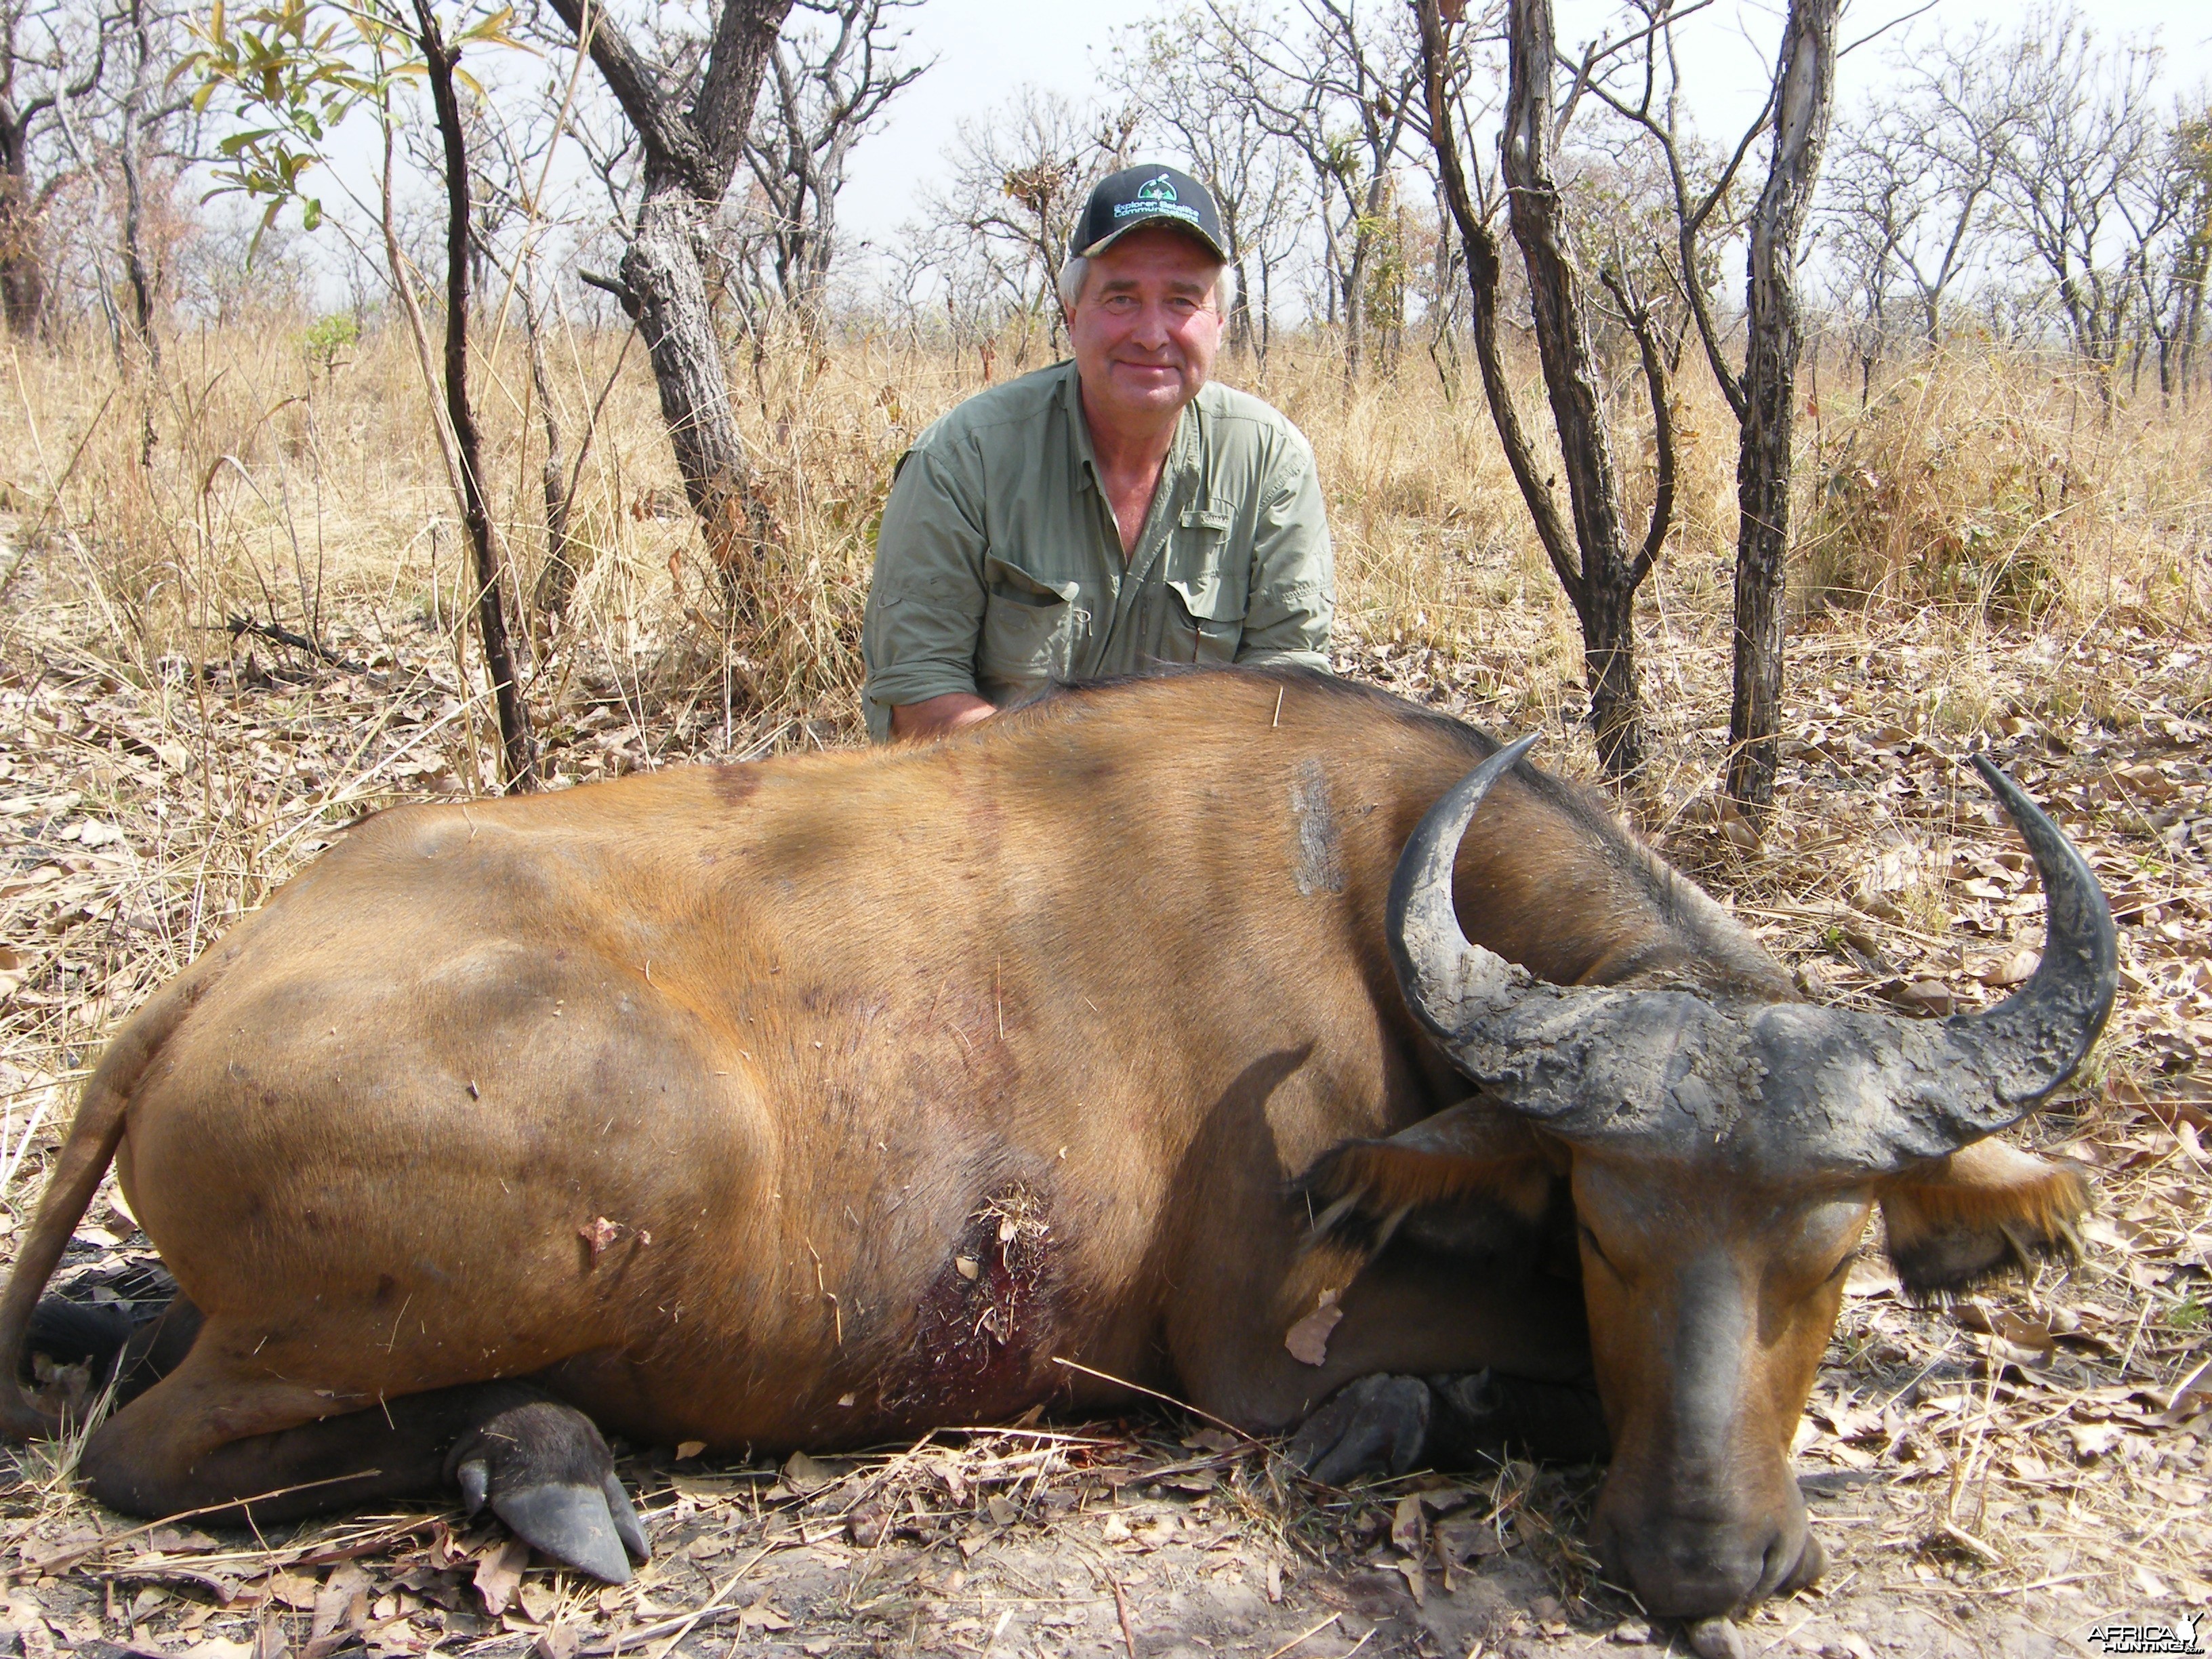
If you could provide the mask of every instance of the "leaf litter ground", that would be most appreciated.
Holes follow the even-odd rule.
[[[1597,1473],[1504,1463],[1331,1492],[1299,1480],[1275,1452],[1168,1408],[1147,1419],[942,1431],[915,1445],[752,1468],[633,1448],[623,1463],[657,1552],[634,1584],[610,1590],[544,1568],[495,1528],[437,1509],[352,1516],[262,1537],[115,1516],[70,1491],[68,1446],[15,1449],[0,1502],[1,1651],[269,1659],[284,1654],[662,1655],[932,1653],[1338,1659],[1353,1651],[1440,1656],[1690,1649],[1685,1632],[1647,1623],[1581,1548]],[[2081,1088],[2034,1122],[2026,1139],[2092,1166],[2100,1196],[2085,1260],[1942,1310],[1907,1305],[1870,1241],[1798,1439],[1799,1470],[1832,1565],[1820,1589],[1766,1607],[1718,1642],[1780,1654],[2071,1653],[2103,1622],[2162,1623],[2212,1605],[2205,1137],[2212,1124],[2206,672],[2162,628],[2109,617],[2094,636],[1992,635],[1976,645],[1974,730],[2083,844],[2112,897],[2124,936],[2124,1002]],[[80,1082],[112,1025],[356,813],[398,800],[465,793],[480,750],[484,699],[444,633],[363,611],[331,625],[332,663],[249,637],[208,664],[165,659],[151,684],[128,684],[100,654],[97,610],[37,562],[19,574],[0,692],[0,1226],[20,1239]],[[1673,640],[1671,684],[1654,684],[1658,775],[1639,815],[1668,853],[1728,901],[1820,997],[1934,1016],[1994,1000],[2033,969],[2041,898],[2018,843],[1954,758],[1967,746],[1942,698],[1960,663],[1856,623],[1796,641],[1783,804],[1761,833],[1709,804],[1723,660],[1712,638]],[[546,734],[563,781],[850,740],[842,722],[732,723],[611,672],[572,675]],[[1512,690],[1531,644],[1504,626],[1466,654],[1359,643],[1340,667],[1504,729],[1571,719],[1574,704]],[[163,1294],[158,1266],[110,1185],[73,1239],[56,1286],[78,1297],[136,1304]],[[1554,765],[1587,767],[1587,744],[1555,742]]]

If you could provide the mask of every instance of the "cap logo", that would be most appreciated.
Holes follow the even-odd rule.
[[[1113,212],[1116,220],[1132,217],[1169,217],[1201,228],[1199,213],[1192,208],[1180,203],[1175,185],[1164,173],[1138,185],[1133,201],[1115,204]]]
[[[1095,186],[1075,233],[1084,246],[1095,250],[1144,223],[1164,222],[1188,228],[1211,249],[1225,258],[1225,241],[1215,205],[1204,185],[1165,166],[1147,178],[1137,167],[1110,176]],[[1184,186],[1188,186],[1190,199],[1183,200]]]

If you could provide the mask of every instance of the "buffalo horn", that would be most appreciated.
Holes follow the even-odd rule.
[[[1712,1135],[1724,1128],[1729,1105],[1748,1079],[1713,1076],[1713,1061],[1726,1062],[1726,1044],[1708,1042],[1720,1013],[1689,992],[1556,987],[1464,938],[1452,897],[1453,870],[1460,842],[1492,785],[1534,745],[1534,734],[1498,751],[1435,803],[1406,846],[1395,872],[1387,915],[1389,945],[1409,1008],[1443,1046],[1459,1068],[1516,1111],[1571,1139],[1611,1135],[1647,1139],[1662,1126],[1680,1121]]]
[[[1401,856],[1389,899],[1388,941],[1408,1006],[1466,1073],[1516,1109],[1571,1139],[1628,1138],[1692,1146],[1733,1142],[1747,1156],[1805,1167],[1887,1170],[1955,1149],[2021,1118],[2072,1073],[2100,1031],[2117,986],[2116,941],[2108,908],[2092,871],[2061,832],[1996,767],[1978,756],[1974,763],[2027,841],[2049,897],[2048,940],[2038,970],[2018,993],[1996,1008],[1936,1023],[1884,1014],[1707,996],[1691,990],[1552,986],[1464,937],[1452,902],[1453,869],[1460,843],[1491,786],[1532,746],[1533,737],[1499,750],[1444,795],[1423,819]]]
[[[2012,820],[2034,860],[2045,894],[2046,939],[2039,966],[2024,986],[1993,1009],[1950,1018],[1943,1024],[1954,1075],[1943,1096],[1954,1102],[1954,1127],[1963,1139],[1977,1139],[2019,1120],[2066,1080],[2087,1055],[2104,1025],[2117,992],[2117,933],[2105,895],[2087,862],[2052,821],[1986,756],[1975,755],[1972,763]]]
[[[1435,803],[1421,820],[1398,860],[1388,900],[1387,934],[1393,961],[1410,1008],[1425,1025],[1449,1046],[1481,1010],[1500,1012],[1534,981],[1531,975],[1466,939],[1456,916],[1453,896],[1453,868],[1462,840],[1492,786],[1535,744],[1541,734],[1533,733],[1495,752]]]

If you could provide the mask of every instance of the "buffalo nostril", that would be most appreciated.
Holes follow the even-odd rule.
[[[1825,1550],[1808,1528],[1805,1534],[1796,1565],[1784,1583],[1778,1588],[1786,1590],[1799,1589],[1815,1583],[1824,1572],[1826,1565]]]
[[[1778,1534],[1768,1544],[1763,1556],[1762,1567],[1754,1595],[1771,1594],[1778,1589],[1794,1565],[1786,1534]]]
[[[1808,1529],[1791,1528],[1777,1534],[1768,1545],[1764,1555],[1763,1569],[1751,1599],[1758,1600],[1801,1589],[1816,1580],[1825,1568],[1825,1553]]]

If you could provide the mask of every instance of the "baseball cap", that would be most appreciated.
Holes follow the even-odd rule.
[[[1132,230],[1163,224],[1184,231],[1201,241],[1225,264],[1231,257],[1213,196],[1200,181],[1173,167],[1153,165],[1127,168],[1109,175],[1094,187],[1072,238],[1070,257],[1085,258],[1097,255]]]

